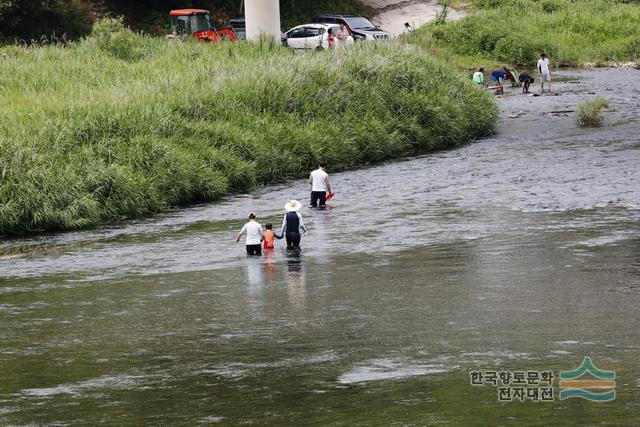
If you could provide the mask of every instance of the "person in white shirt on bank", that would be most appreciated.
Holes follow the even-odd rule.
[[[239,242],[242,235],[246,233],[246,249],[247,255],[261,255],[261,240],[264,234],[262,228],[260,224],[256,222],[256,214],[252,212],[249,215],[249,222],[246,223],[238,234],[236,239],[236,243]]]
[[[549,59],[546,57],[545,53],[541,53],[540,58],[537,63],[537,67],[540,75],[541,89],[541,93],[545,92],[544,91],[544,86],[545,80],[548,84],[549,92],[551,92],[551,79]]]
[[[327,165],[324,163],[320,163],[319,168],[311,172],[309,179],[309,183],[311,184],[312,188],[310,199],[310,206],[316,208],[319,202],[320,208],[324,208],[326,204],[326,197],[328,193],[331,193],[331,185],[329,176],[326,172]]]

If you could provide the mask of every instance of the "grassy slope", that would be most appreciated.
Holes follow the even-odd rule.
[[[305,174],[322,158],[336,170],[420,152],[449,147],[489,133],[498,113],[491,97],[418,48],[399,45],[368,45],[317,54],[295,54],[279,46],[232,44],[217,46],[193,43],[176,44],[123,31],[109,33],[104,23],[94,37],[66,48],[53,46],[37,48],[6,47],[0,50],[0,234],[85,227],[126,216],[150,213],[175,205],[216,198],[230,191],[243,191],[253,186]]]
[[[611,0],[514,0],[506,2],[495,0],[473,0],[475,11],[469,16],[459,21],[438,25],[432,24],[424,27],[412,34],[411,42],[428,48],[443,58],[452,60],[464,67],[501,62],[523,65],[535,64],[540,52],[545,51],[555,65],[569,66],[590,63],[608,63],[640,60],[640,4],[633,2],[624,3]]]

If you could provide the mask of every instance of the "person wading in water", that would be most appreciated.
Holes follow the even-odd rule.
[[[264,234],[261,225],[256,220],[256,214],[252,212],[248,215],[249,221],[241,229],[236,238],[235,243],[239,242],[242,235],[246,233],[246,249],[247,255],[261,255],[261,240]]]
[[[327,163],[320,163],[319,168],[311,172],[309,179],[309,183],[311,184],[312,188],[310,199],[310,206],[316,208],[319,204],[320,208],[324,208],[326,204],[326,199],[327,193],[331,193],[331,185],[329,176],[326,172]]]
[[[307,233],[305,228],[302,216],[298,211],[302,206],[300,202],[296,200],[291,200],[284,206],[286,213],[284,216],[280,234],[280,236],[286,237],[287,249],[298,248],[300,244],[301,236],[301,232]]]

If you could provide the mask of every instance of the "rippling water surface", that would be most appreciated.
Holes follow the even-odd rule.
[[[249,211],[257,211],[262,222],[280,223],[283,205],[289,198],[307,199],[306,180],[290,182],[226,200],[94,230],[40,236],[4,243],[39,246],[33,255],[0,258],[0,425],[93,425],[97,424],[336,425],[636,425],[640,424],[640,333],[637,328],[640,318],[640,72],[631,70],[565,71],[558,96],[535,97],[507,96],[500,100],[503,112],[498,135],[458,149],[332,176],[337,195],[327,211],[302,210],[310,229],[300,254],[285,253],[282,241],[272,254],[247,260],[242,245],[231,243]],[[616,401],[600,405],[576,399],[549,403],[498,403],[495,388],[469,386],[470,369],[573,370],[589,355],[599,368],[616,371]],[[574,113],[560,113],[597,94],[608,97],[617,110],[607,114],[607,126],[597,129],[576,128]]]

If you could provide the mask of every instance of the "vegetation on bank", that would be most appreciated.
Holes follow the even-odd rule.
[[[245,191],[252,186],[304,175],[321,160],[328,161],[333,171],[397,157],[450,147],[491,133],[498,112],[492,97],[456,73],[454,69],[416,47],[396,44],[365,44],[330,52],[298,54],[274,44],[227,43],[219,46],[194,43],[177,43],[135,34],[108,20],[96,26],[94,36],[69,46],[23,47],[10,46],[0,49],[0,234],[24,233],[36,230],[67,230],[158,211],[171,206],[214,199],[226,193]]]
[[[598,97],[596,99],[580,103],[577,108],[578,118],[577,120],[579,125],[585,127],[598,127],[603,124],[604,118],[602,113],[609,108],[609,102],[606,98]]]
[[[70,0],[0,0],[0,43],[11,43],[15,41],[35,41],[40,42],[46,40],[57,39],[74,40],[86,35],[91,31],[93,21],[88,5],[78,1]]]
[[[535,65],[541,51],[546,52],[554,66],[574,66],[590,63],[602,64],[640,60],[640,2],[633,0],[622,1],[610,0],[472,0],[473,10],[467,17],[460,20],[429,24],[415,31],[409,38],[409,42],[428,48],[441,58],[452,60],[461,66],[468,67],[502,62],[524,66]]]

